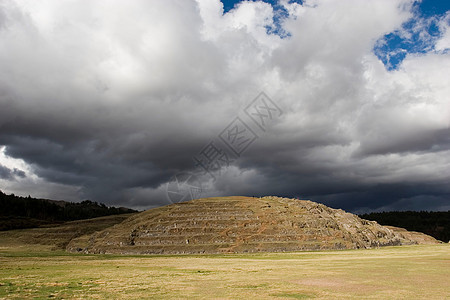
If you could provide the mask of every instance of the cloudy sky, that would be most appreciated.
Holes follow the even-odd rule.
[[[7,193],[73,201],[87,199],[142,209],[170,203],[175,180],[184,176],[202,188],[202,196],[241,195],[275,195],[308,199],[354,212],[381,210],[449,210],[450,206],[450,16],[448,1],[379,0],[375,1],[352,0],[258,1],[180,0],[87,1],[33,0],[0,0],[0,189]]]

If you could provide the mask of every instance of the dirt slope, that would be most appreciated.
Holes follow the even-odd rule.
[[[73,239],[67,247],[67,251],[90,253],[151,254],[214,253],[271,252],[312,250],[368,248],[393,245],[418,244],[417,240],[406,234],[400,234],[373,221],[364,220],[352,214],[309,201],[272,197],[255,198],[249,197],[220,197],[200,199],[153,209],[137,214],[119,224],[96,233]]]

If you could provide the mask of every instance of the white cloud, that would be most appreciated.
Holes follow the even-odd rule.
[[[442,19],[439,23],[439,28],[442,33],[441,37],[438,39],[435,45],[435,50],[440,51],[445,51],[449,49],[450,49],[450,12],[448,12]]]
[[[284,39],[266,30],[273,25],[274,10],[268,3],[245,1],[224,15],[222,3],[217,0],[179,1],[134,1],[130,3],[97,0],[88,2],[7,0],[0,7],[0,144],[6,145],[6,154],[25,160],[31,174],[36,174],[50,198],[53,190],[41,182],[55,182],[69,188],[73,193],[115,201],[130,199],[136,204],[147,195],[161,197],[161,187],[175,171],[190,169],[194,155],[213,138],[262,90],[266,91],[284,111],[283,118],[244,155],[230,171],[210,188],[212,194],[258,191],[296,193],[303,189],[318,194],[324,181],[330,182],[330,193],[335,193],[338,186],[348,186],[348,190],[390,182],[427,181],[432,170],[443,166],[442,155],[449,150],[449,80],[446,73],[450,66],[449,54],[442,51],[447,45],[447,31],[437,43],[434,52],[418,55],[408,55],[399,70],[388,72],[373,53],[374,43],[386,34],[400,29],[402,24],[412,17],[412,0],[382,0],[378,1],[336,0],[306,1],[303,5],[281,2],[291,15],[280,24],[290,35]],[[437,181],[448,179],[446,172]]]

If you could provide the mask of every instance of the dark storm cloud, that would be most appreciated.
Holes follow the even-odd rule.
[[[32,135],[33,125],[26,136],[15,133],[8,133],[6,128],[2,128],[2,143],[8,145],[5,152],[8,156],[20,158],[28,162],[33,162],[35,174],[51,182],[81,186],[83,187],[81,196],[112,201],[124,200],[120,190],[138,187],[155,188],[166,181],[177,171],[191,167],[192,154],[201,146],[200,142],[195,143],[195,136],[189,141],[185,141],[179,134],[185,132],[181,127],[177,133],[166,132],[167,136],[154,138],[151,134],[144,132],[140,135],[135,133],[121,133],[115,130],[116,125],[106,131],[94,131],[95,127],[88,124],[79,124],[79,132],[74,135],[82,136],[84,131],[93,130],[91,136],[80,140],[76,137],[72,140],[64,136],[66,128],[59,128],[56,123],[48,137],[43,133]],[[54,137],[61,133],[62,139]]]
[[[22,161],[26,168],[0,167],[1,178],[15,182],[0,181],[0,187],[21,194],[54,198],[89,199],[139,208],[168,204],[165,184],[178,172],[197,171],[193,158],[238,116],[257,132],[258,138],[229,168],[216,175],[217,181],[203,175],[205,196],[232,195],[275,195],[305,198],[354,211],[363,211],[391,208],[443,209],[448,206],[450,173],[449,84],[446,72],[450,66],[449,54],[431,53],[418,57],[407,57],[401,70],[388,72],[372,52],[374,43],[386,33],[396,30],[409,18],[412,1],[378,1],[374,3],[343,1],[318,2],[318,6],[285,5],[291,15],[281,24],[291,37],[283,39],[266,31],[273,25],[271,5],[260,2],[246,2],[222,16],[220,1],[137,1],[132,5],[115,2],[93,1],[82,5],[52,1],[37,5],[30,1],[4,1],[0,8],[0,93],[0,147],[0,161],[14,158]],[[243,110],[263,90],[284,112],[263,132],[244,115]]]
[[[3,179],[10,180],[14,180],[16,177],[21,178],[25,178],[26,176],[25,172],[16,168],[12,169],[11,169],[0,164],[0,178]]]
[[[7,179],[9,180],[12,179],[12,170],[8,168],[1,165],[0,166],[0,178]]]

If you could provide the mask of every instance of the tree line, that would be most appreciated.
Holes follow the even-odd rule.
[[[135,210],[121,207],[109,207],[104,204],[87,200],[78,203],[62,201],[55,201],[44,199],[37,199],[30,196],[26,197],[17,196],[13,194],[8,195],[0,191],[0,230],[4,230],[20,228],[35,227],[35,225],[84,219],[113,215],[136,212]]]

